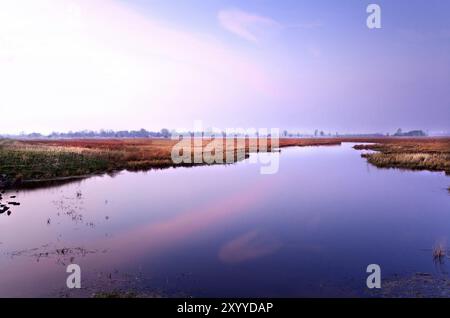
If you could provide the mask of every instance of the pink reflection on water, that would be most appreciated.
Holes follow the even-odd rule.
[[[219,252],[219,259],[226,263],[238,263],[258,258],[272,254],[281,247],[281,243],[275,239],[270,237],[267,237],[254,230],[238,237],[223,245]]]
[[[201,235],[204,231],[216,228],[220,230],[221,224],[230,221],[233,217],[254,211],[255,207],[262,203],[262,192],[267,196],[270,192],[271,184],[267,181],[256,183],[246,191],[239,190],[218,200],[210,201],[203,205],[187,209],[171,219],[162,222],[147,224],[140,227],[131,229],[126,232],[116,235],[106,241],[97,241],[93,246],[110,246],[112,250],[120,250],[120,254],[113,254],[118,256],[114,261],[115,264],[127,262],[133,262],[135,258],[145,254],[147,256],[153,253],[163,252],[166,249],[185,241]]]

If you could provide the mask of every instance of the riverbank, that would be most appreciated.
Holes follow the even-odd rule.
[[[172,150],[178,141],[169,139],[84,139],[76,140],[69,139],[65,140],[0,140],[0,188],[9,188],[63,180],[75,179],[97,174],[111,173],[115,171],[126,170],[134,171],[184,166],[204,165],[206,163],[190,163],[174,164],[171,157]],[[253,139],[246,139],[243,145],[235,141],[234,145],[227,147],[224,140],[215,140],[215,149],[225,156],[233,158],[232,163],[247,158],[250,152],[261,151],[272,151],[269,138],[268,145]],[[279,147],[304,146],[339,145],[342,141],[335,139],[280,139]],[[196,154],[202,155],[208,151],[211,140],[205,139],[198,145],[193,143],[191,150],[192,159]],[[257,147],[250,147],[253,143]]]
[[[397,168],[415,170],[444,171],[447,175],[450,175],[450,138],[413,138],[409,139],[387,139],[381,142],[377,142],[373,144],[363,144],[357,145],[353,148],[360,150],[371,150],[376,152],[361,155],[370,163],[380,168]]]
[[[34,186],[55,181],[64,181],[123,170],[135,171],[183,166],[203,165],[206,163],[190,163],[174,164],[171,157],[172,148],[177,144],[178,140],[156,139],[86,139],[46,140],[0,140],[0,188],[11,188],[25,186]],[[359,143],[353,148],[360,150],[372,150],[376,152],[361,155],[370,163],[380,168],[398,168],[416,170],[443,171],[450,175],[450,138],[280,138],[278,148],[298,146],[316,146],[339,145],[343,142]],[[227,147],[223,139],[215,139],[215,151],[221,152],[225,156],[231,156],[234,162],[247,158],[250,152],[263,151],[272,151],[269,139],[267,147],[255,139],[245,139],[245,145],[235,142],[231,147]],[[193,144],[191,150],[192,159],[197,154],[203,155],[206,151],[210,151],[211,139],[205,139],[199,144]],[[252,144],[257,146],[252,148]]]

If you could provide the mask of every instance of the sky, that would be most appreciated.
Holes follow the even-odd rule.
[[[392,132],[399,128],[450,132],[450,1],[432,0],[370,0],[316,0],[312,1],[292,0],[275,1],[257,0],[169,0],[39,0],[0,0],[0,133],[38,132],[42,133],[108,129],[119,130],[141,129],[158,130],[165,127],[180,130],[192,130],[196,120],[201,120],[205,127],[225,128],[277,128],[310,133],[318,128],[327,132]],[[381,7],[381,29],[369,29],[366,24],[368,14],[365,9],[372,2]]]

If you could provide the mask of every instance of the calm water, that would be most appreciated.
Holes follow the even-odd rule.
[[[13,208],[12,215],[0,214],[0,296],[88,296],[100,290],[134,290],[144,294],[156,293],[165,296],[220,296],[253,297],[346,296],[364,295],[367,264],[375,263],[381,265],[383,278],[418,272],[445,273],[447,264],[436,265],[431,258],[431,247],[450,238],[450,196],[447,191],[450,179],[442,173],[418,172],[378,169],[369,165],[349,143],[339,146],[282,149],[279,174],[260,175],[259,166],[246,161],[234,165],[171,169],[138,173],[123,172],[114,177],[104,176],[52,188],[8,193],[4,196],[16,195],[21,205]],[[82,290],[70,291],[66,288],[66,266],[71,262],[79,264],[82,270]]]

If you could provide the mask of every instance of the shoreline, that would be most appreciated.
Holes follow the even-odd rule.
[[[357,150],[370,150],[375,152],[360,154],[364,158],[370,163],[378,168],[396,168],[414,171],[419,171],[423,170],[435,172],[443,172],[447,175],[450,175],[450,142],[446,140],[438,142],[435,141],[428,144],[421,144],[416,141],[407,140],[402,143],[387,143],[359,144],[352,147]]]
[[[450,138],[433,138],[429,137],[415,138],[396,138],[392,137],[378,138],[280,138],[278,147],[273,149],[268,138],[268,147],[261,147],[260,140],[245,138],[245,146],[240,148],[234,143],[232,149],[224,147],[219,149],[222,155],[233,155],[233,162],[213,163],[188,163],[174,164],[171,159],[171,150],[178,141],[169,139],[79,139],[51,140],[0,140],[0,189],[38,188],[47,185],[75,181],[106,174],[113,174],[122,171],[146,171],[154,169],[159,169],[213,165],[233,164],[247,158],[251,152],[271,152],[291,147],[326,146],[336,146],[346,142],[357,143],[353,148],[357,150],[372,150],[376,152],[369,154],[361,154],[369,163],[379,168],[397,168],[411,170],[443,171],[450,176]],[[216,142],[220,146],[226,145],[224,140],[204,138],[200,147],[191,148],[193,156],[200,153],[203,157],[209,143]],[[256,148],[250,148],[250,142],[256,142]]]
[[[339,145],[340,141],[312,139],[305,140],[295,139],[283,139],[276,149],[272,149],[269,138],[269,144],[260,145],[260,140],[246,138],[243,147],[235,141],[232,148],[226,148],[224,140],[203,139],[200,147],[194,145],[191,149],[192,158],[200,153],[202,156],[208,151],[207,146],[212,141],[217,143],[219,153],[225,157],[232,156],[231,162],[215,163],[185,163],[175,164],[171,158],[171,152],[178,139],[147,139],[94,139],[44,140],[0,140],[0,189],[18,189],[31,185],[37,187],[41,184],[54,183],[82,179],[93,176],[124,171],[146,171],[154,169],[160,169],[225,164],[232,164],[247,158],[251,152],[268,152],[277,151],[281,148],[295,146],[310,146]],[[252,148],[250,142],[256,142],[256,149]]]

